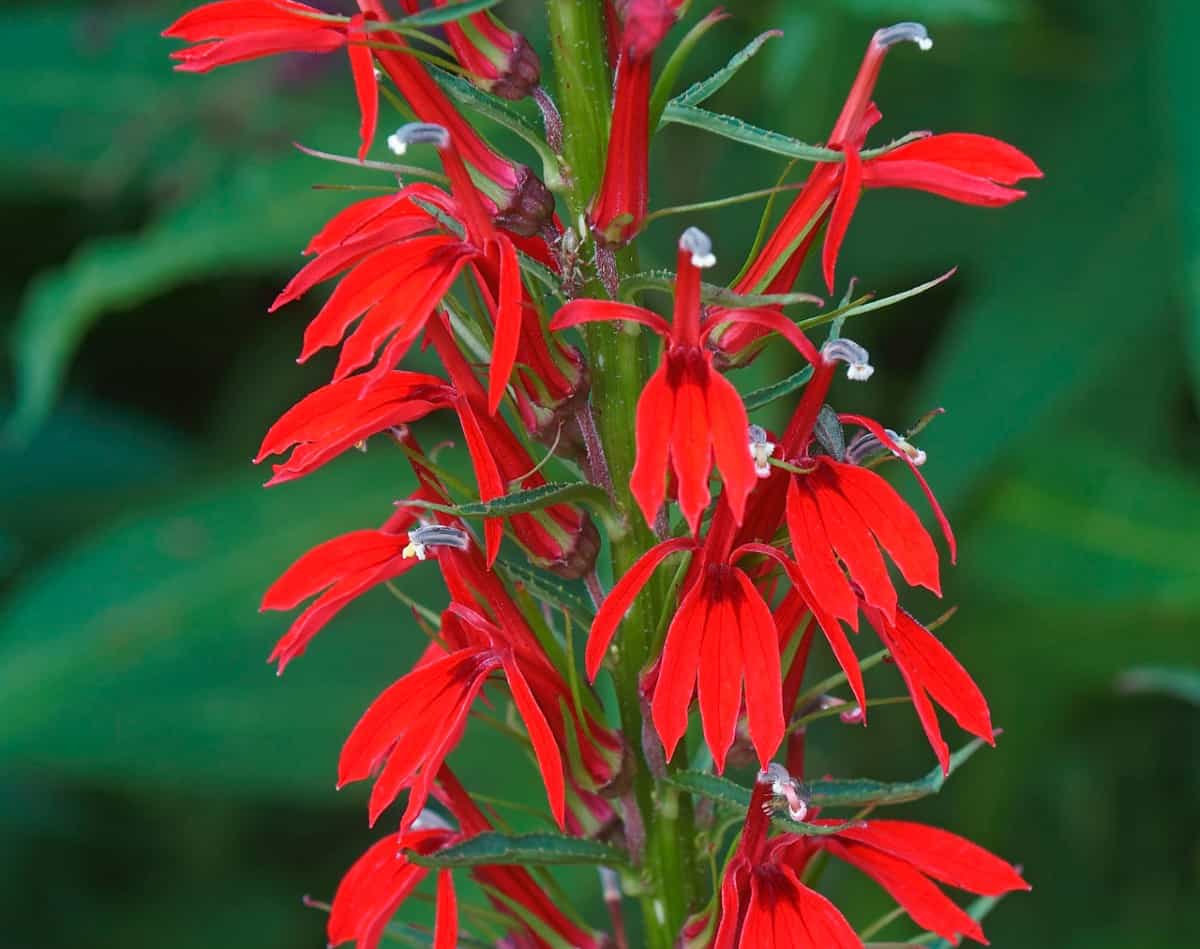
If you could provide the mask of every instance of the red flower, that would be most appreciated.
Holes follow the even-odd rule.
[[[783,562],[782,554],[762,544],[752,544],[729,551],[722,550],[711,533],[702,549],[689,538],[672,539],[652,548],[614,585],[594,619],[586,650],[586,671],[594,680],[620,621],[657,566],[670,554],[692,549],[694,556],[682,600],[667,631],[651,705],[654,724],[669,760],[687,728],[692,696],[698,689],[703,731],[718,771],[723,771],[726,755],[732,745],[742,704],[743,681],[750,736],[762,765],[771,759],[784,735],[778,636],[770,608],[745,571],[734,564],[745,555],[764,555]]]
[[[860,157],[868,132],[882,117],[871,98],[885,54],[894,43],[910,40],[925,48],[932,45],[923,26],[909,22],[875,32],[869,44],[861,67],[826,146],[845,153],[842,163],[818,163],[747,273],[734,286],[739,293],[775,293],[790,290],[824,221],[828,223],[822,255],[823,276],[831,293],[834,286],[837,257],[863,188],[900,187],[930,192],[963,203],[984,206],[1001,206],[1023,198],[1026,192],[1008,187],[1025,178],[1041,178],[1042,172],[1028,156],[1005,142],[986,136],[958,132],[928,136],[865,160]],[[720,349],[727,359],[736,360],[765,331],[753,326],[734,326],[719,337]]]
[[[355,940],[359,949],[376,949],[393,915],[431,870],[410,862],[407,852],[427,855],[493,828],[446,765],[439,772],[434,793],[460,824],[457,831],[431,811],[423,812],[417,826],[377,841],[348,871],[337,888],[328,925],[328,934],[331,946]],[[484,889],[493,907],[513,928],[513,935],[536,949],[551,949],[543,934],[554,934],[566,944],[584,949],[600,949],[595,935],[569,919],[524,867],[483,865],[472,868],[471,874]],[[458,929],[457,907],[451,870],[438,871],[434,949],[453,949]]]
[[[339,786],[376,775],[369,802],[369,818],[372,824],[405,788],[410,792],[400,829],[407,829],[426,804],[435,777],[446,756],[461,739],[471,705],[493,672],[501,671],[509,685],[512,699],[527,729],[546,788],[551,810],[561,828],[565,820],[565,789],[562,754],[547,719],[522,670],[529,657],[520,657],[500,629],[463,604],[452,604],[443,615],[443,637],[462,646],[423,663],[380,694],[353,729],[344,746],[339,761]]]
[[[611,129],[605,170],[600,189],[590,212],[593,228],[604,241],[623,244],[636,233],[647,211],[648,197],[649,104],[652,75],[652,59],[654,52],[678,18],[682,0],[628,0],[622,5],[623,21],[618,47]]]
[[[334,16],[293,0],[219,0],[188,12],[163,32],[164,36],[198,44],[170,54],[178,63],[176,70],[202,73],[221,66],[285,52],[323,53],[347,46],[361,117],[359,160],[364,159],[374,137],[378,112],[378,92],[370,48],[364,45],[368,38],[362,14],[349,18]]]
[[[832,835],[812,836],[785,833],[768,840],[769,818],[774,795],[785,794],[794,799],[795,785],[781,766],[775,765],[758,775],[737,852],[727,867],[721,889],[721,918],[714,946],[721,949],[781,946],[861,949],[861,942],[840,913],[829,902],[800,883],[800,877],[810,860],[823,850],[863,871],[881,885],[917,924],[956,944],[960,933],[986,943],[980,925],[953,902],[929,878],[979,895],[994,896],[1030,888],[1014,867],[979,846],[946,831],[910,822],[872,819]],[[836,825],[837,821],[817,820],[817,824]]]
[[[408,550],[411,542],[408,528],[416,523],[416,512],[411,508],[399,508],[379,530],[355,531],[322,543],[297,560],[264,594],[260,610],[290,610],[309,597],[318,596],[297,618],[269,656],[268,662],[278,662],[278,674],[282,673],[290,661],[303,653],[312,639],[341,609],[370,588],[404,574],[418,562]]]
[[[297,274],[271,306],[272,311],[303,295],[311,287],[349,269],[348,273],[308,327],[300,362],[322,348],[341,343],[341,355],[333,376],[336,382],[367,363],[384,347],[368,379],[376,381],[394,367],[411,346],[438,304],[464,268],[468,266],[495,325],[488,411],[495,412],[509,380],[520,344],[522,317],[522,286],[517,252],[510,238],[496,228],[444,127],[412,123],[389,138],[389,145],[399,152],[416,143],[435,143],[452,184],[453,199],[428,186],[412,186],[387,199],[370,199],[340,213],[309,245],[308,252],[317,256]],[[461,239],[412,199],[428,201],[463,227]],[[346,337],[347,329],[361,317],[358,327]]]
[[[735,388],[715,370],[704,340],[723,322],[750,322],[780,332],[805,352],[813,347],[781,312],[769,310],[724,310],[720,320],[701,316],[700,269],[715,264],[708,237],[696,228],[689,228],[680,239],[673,320],[670,325],[660,316],[641,307],[601,300],[576,300],[565,305],[552,320],[551,328],[557,330],[595,321],[628,320],[646,325],[667,340],[662,362],[639,397],[636,426],[637,458],[629,485],[648,523],[653,523],[664,498],[668,461],[677,477],[679,505],[693,533],[710,501],[708,480],[714,461],[724,480],[724,492],[735,518],[740,522],[746,499],[757,480],[749,449],[747,413]]]

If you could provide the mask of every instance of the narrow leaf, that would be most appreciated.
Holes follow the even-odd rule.
[[[939,766],[935,766],[922,778],[913,781],[888,783],[867,779],[829,780],[812,782],[807,785],[808,799],[813,805],[824,807],[842,806],[853,807],[900,804],[937,794],[945,784],[946,778]],[[986,743],[981,739],[974,739],[950,757],[951,774]]]
[[[604,491],[598,486],[583,482],[568,483],[549,483],[536,488],[521,491],[488,501],[472,502],[459,505],[445,505],[422,500],[406,500],[401,504],[435,510],[460,517],[504,517],[536,511],[559,503],[581,503],[596,507],[603,507],[607,513],[608,498]]]
[[[591,840],[550,833],[508,835],[486,831],[462,843],[450,846],[431,854],[421,855],[410,851],[405,854],[414,863],[431,868],[460,867],[487,865],[525,865],[529,866],[574,865],[628,866],[627,856],[611,846]]]
[[[525,564],[502,559],[497,562],[497,567],[510,581],[521,584],[537,599],[548,603],[569,613],[573,622],[577,622],[585,628],[589,628],[594,617],[594,611],[589,602],[575,592],[563,581],[558,578],[534,569]]]
[[[460,2],[448,4],[444,6],[431,8],[396,21],[406,27],[429,27],[442,25],[497,6],[501,0],[460,0]]]
[[[782,134],[753,125],[735,117],[702,109],[695,106],[679,104],[673,99],[664,110],[662,121],[694,127],[731,140],[762,150],[811,162],[842,162],[842,153],[830,149],[814,146]]]
[[[757,36],[730,59],[727,64],[705,80],[695,83],[678,96],[671,99],[668,108],[672,105],[681,107],[695,106],[709,98],[725,85],[761,48],[769,40],[783,35],[781,30],[769,30]]]
[[[1126,671],[1117,679],[1116,688],[1121,692],[1127,694],[1155,694],[1168,696],[1195,704],[1200,706],[1200,669],[1189,668],[1142,667]]]
[[[751,790],[721,776],[697,771],[679,771],[666,778],[669,783],[683,790],[700,795],[721,804],[744,810],[748,808],[751,798]],[[851,821],[836,825],[827,826],[792,820],[785,815],[776,815],[773,821],[776,825],[793,833],[810,836],[829,836],[860,825],[860,821]]]
[[[695,24],[682,39],[673,51],[658,77],[650,100],[649,127],[653,131],[658,128],[661,116],[677,80],[691,54],[702,37],[715,25],[729,16],[718,8],[708,14]]]

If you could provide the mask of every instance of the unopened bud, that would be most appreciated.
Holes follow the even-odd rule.
[[[450,134],[446,128],[440,125],[432,123],[413,122],[402,126],[387,139],[387,145],[394,154],[402,156],[406,153],[409,146],[420,144],[431,144],[440,150],[448,147],[450,143]]]
[[[679,242],[680,249],[690,252],[692,265],[698,268],[706,269],[716,265],[716,259],[712,251],[712,242],[708,235],[697,227],[689,227],[683,233]]]

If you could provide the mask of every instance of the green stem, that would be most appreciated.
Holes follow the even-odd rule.
[[[646,832],[645,868],[649,891],[641,897],[645,945],[653,949],[671,949],[695,899],[694,831],[690,796],[664,786],[657,788],[642,752],[642,722],[639,675],[649,661],[656,625],[666,598],[661,577],[648,584],[622,625],[612,666],[622,729],[635,758],[633,796]],[[573,222],[585,212],[602,179],[608,134],[611,88],[600,0],[546,0],[559,101],[564,126],[564,157],[570,169],[570,186],[566,197]],[[650,371],[641,334],[612,325],[598,324],[584,328],[591,370],[591,406],[612,479],[617,512],[623,527],[609,536],[613,577],[623,577],[657,540],[632,499],[629,486],[636,450],[634,435],[637,403]],[[638,272],[636,252],[627,246],[615,255],[620,276]],[[583,288],[584,295],[602,297],[604,290],[595,279]]]

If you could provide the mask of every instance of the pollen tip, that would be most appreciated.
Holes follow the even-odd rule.
[[[898,43],[907,41],[915,43],[921,51],[927,51],[932,48],[933,42],[925,26],[919,22],[905,21],[877,31],[874,36],[874,43],[879,46],[887,48]]]
[[[445,127],[434,123],[413,122],[402,126],[387,139],[387,147],[398,156],[405,155],[409,146],[420,144],[431,144],[440,150],[448,147],[450,143],[450,134]]]
[[[689,227],[682,234],[679,243],[680,249],[691,253],[691,264],[698,268],[705,269],[710,268],[716,264],[716,259],[712,251],[712,243],[710,237],[703,231],[695,227]]]
[[[854,381],[866,381],[872,376],[874,369],[871,365],[864,363],[856,363],[850,365],[847,370],[847,379]]]

